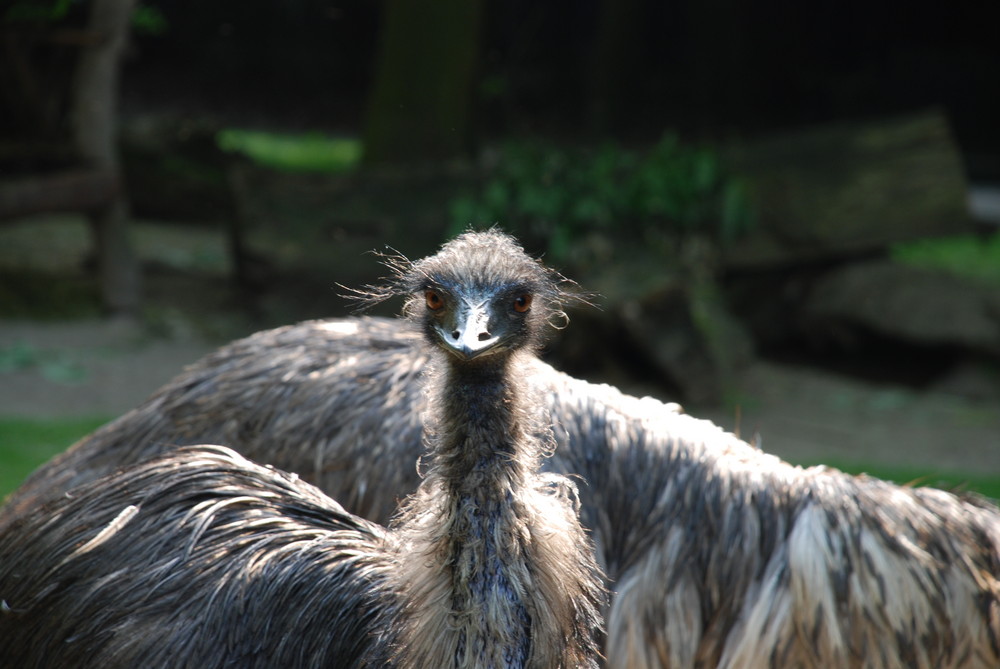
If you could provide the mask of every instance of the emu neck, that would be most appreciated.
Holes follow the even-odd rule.
[[[529,602],[526,545],[530,531],[522,494],[536,462],[538,449],[533,437],[526,437],[528,414],[522,407],[519,385],[510,378],[517,357],[474,365],[448,364],[439,374],[434,388],[441,411],[432,428],[431,466],[426,483],[442,491],[443,534],[438,537],[446,568],[442,574],[450,583],[450,604],[458,627],[455,642],[456,666],[524,667],[531,652],[531,612],[535,605]]]
[[[510,377],[518,357],[509,356],[504,359],[476,364],[462,364],[449,361],[437,378],[437,406],[442,407],[436,419],[431,421],[434,438],[431,455],[437,475],[449,495],[472,498],[483,503],[509,503],[510,494],[523,486],[529,469],[536,465],[538,448],[526,424],[530,412],[525,410],[520,385]]]

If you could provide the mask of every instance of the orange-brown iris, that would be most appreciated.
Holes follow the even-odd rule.
[[[530,308],[532,301],[532,296],[529,294],[524,294],[519,296],[514,300],[513,305],[514,310],[519,313],[527,312]]]
[[[425,296],[427,307],[432,310],[439,310],[444,304],[443,300],[439,294],[432,290],[426,290]]]

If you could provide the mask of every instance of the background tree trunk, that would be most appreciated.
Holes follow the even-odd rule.
[[[73,83],[71,118],[73,142],[80,157],[87,166],[117,174],[120,170],[116,143],[118,91],[121,55],[126,44],[134,0],[91,0],[88,29],[101,37],[97,43],[82,49]],[[116,313],[135,311],[139,301],[139,275],[137,263],[129,240],[127,200],[122,190],[108,203],[89,213],[97,246],[100,281],[106,307]]]
[[[370,95],[364,134],[365,164],[373,164],[447,158],[459,155],[470,148],[470,114],[476,67],[478,61],[482,16],[482,0],[436,0],[432,3],[413,0],[388,0],[383,22],[380,51],[373,90]]]

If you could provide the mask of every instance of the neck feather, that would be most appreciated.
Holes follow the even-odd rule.
[[[431,651],[452,656],[456,666],[524,666],[531,652],[532,615],[538,606],[530,600],[529,548],[535,511],[525,504],[526,496],[535,494],[533,477],[541,449],[519,384],[510,379],[519,359],[516,355],[473,366],[448,363],[432,373],[429,405],[436,414],[425,416],[430,460],[425,482],[401,517],[401,529],[417,552],[434,556],[433,560],[418,558],[409,574],[412,612],[422,630],[418,635],[441,640]]]
[[[469,497],[482,502],[503,502],[525,485],[528,475],[537,468],[541,450],[536,433],[532,411],[519,382],[512,378],[518,365],[518,358],[513,356],[472,367],[451,363],[437,372],[432,382],[431,407],[437,406],[436,415],[425,415],[430,451],[428,481],[437,480],[451,497]]]

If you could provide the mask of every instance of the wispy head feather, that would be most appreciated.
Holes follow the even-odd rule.
[[[382,264],[390,270],[391,274],[381,279],[381,283],[365,285],[359,288],[350,287],[338,284],[338,287],[348,292],[340,296],[355,302],[357,312],[362,312],[387,300],[400,295],[409,296],[409,292],[404,286],[404,279],[412,269],[414,263],[401,253],[388,246],[389,252],[370,251],[382,260]]]
[[[564,327],[567,317],[563,307],[575,302],[589,304],[587,295],[577,290],[575,283],[528,255],[513,237],[495,228],[481,232],[466,232],[444,244],[436,254],[413,262],[396,251],[381,255],[384,265],[392,272],[379,284],[367,285],[360,289],[348,289],[361,308],[367,308],[396,296],[407,297],[404,314],[415,315],[414,306],[422,303],[423,291],[433,288],[455,289],[459,287],[480,292],[505,286],[514,286],[535,296],[534,308],[541,311],[545,321],[554,327]]]

